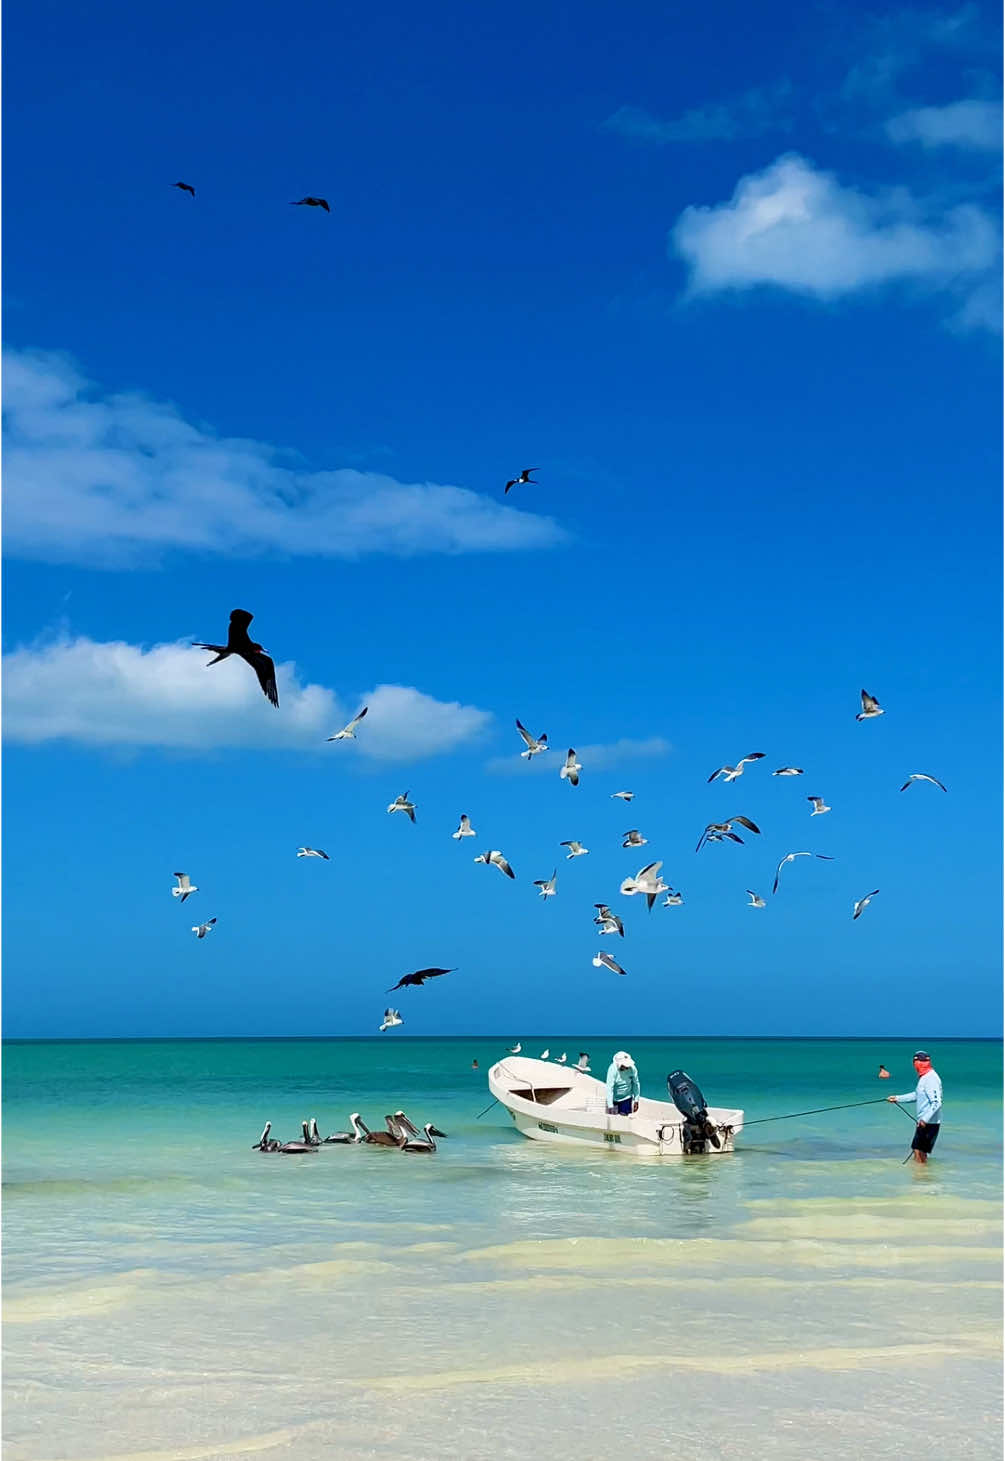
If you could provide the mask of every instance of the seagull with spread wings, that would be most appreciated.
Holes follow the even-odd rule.
[[[900,791],[904,791],[910,787],[913,782],[922,781],[926,781],[935,785],[945,792],[948,790],[941,781],[931,775],[924,773],[910,773],[908,779],[900,789]]]
[[[412,986],[422,986],[426,980],[442,976],[451,972],[456,972],[456,969],[448,969],[436,967],[430,967],[407,974],[400,979],[397,984],[386,992],[393,992],[400,988]]]
[[[737,815],[727,821],[707,824],[696,847],[696,852],[700,851],[705,842],[717,842],[728,839],[743,845],[743,839],[737,834],[732,831],[733,823],[739,824],[755,834],[760,836],[760,829],[754,822],[744,816]]]
[[[389,1007],[384,1010],[383,1022],[378,1028],[381,1033],[389,1029],[402,1025],[404,1022],[398,1010]]]
[[[538,887],[540,891],[540,895],[544,900],[557,894],[557,868],[548,880],[534,880],[534,886]]]
[[[233,655],[242,658],[255,672],[263,692],[272,705],[278,708],[279,702],[274,663],[261,644],[250,640],[248,629],[255,615],[243,609],[233,609],[230,615],[227,645],[195,642],[193,646],[213,652],[216,657],[206,663],[209,667]]]
[[[856,716],[857,721],[878,717],[886,712],[879,705],[878,701],[864,689],[860,691],[862,710]]]
[[[413,824],[416,822],[415,811],[415,804],[409,800],[409,794],[407,790],[404,794],[398,796],[394,802],[387,807],[387,813],[404,812]]]
[[[808,851],[798,851],[787,854],[782,858],[777,866],[775,878],[772,890],[772,894],[777,893],[779,885],[780,874],[782,869],[787,863],[792,862],[798,857],[806,856],[811,857],[815,857],[821,860],[834,860],[834,858],[827,855],[818,854]]]
[[[575,751],[569,748],[565,762],[560,769],[560,778],[568,780],[573,787],[579,786],[579,773],[582,768],[576,757]]]
[[[356,739],[355,733],[355,729],[368,713],[368,707],[364,706],[356,716],[340,730],[326,739],[329,741],[338,741],[348,739]]]
[[[188,874],[183,872],[176,872],[172,875],[178,879],[178,886],[172,889],[172,896],[180,899],[182,903],[192,894],[199,891],[198,886],[192,884]]]
[[[640,847],[646,845],[648,840],[642,836],[638,829],[629,829],[623,836],[622,848],[631,848]]]
[[[589,854],[590,849],[584,846],[576,840],[568,840],[560,843],[559,845],[569,848],[567,855],[567,860],[580,856]]]
[[[752,890],[746,889],[751,901],[747,906],[752,908],[763,909],[767,906],[765,899]]]
[[[867,895],[854,903],[853,916],[853,921],[858,919],[874,897],[878,894],[879,889],[874,889]]]
[[[631,791],[619,791],[611,794],[611,799],[619,799],[627,803],[629,803],[634,799],[635,793]]]
[[[191,930],[200,940],[205,938],[213,929],[217,921],[216,916],[199,925],[193,926]]]
[[[511,488],[517,485],[538,485],[535,479],[529,475],[540,468],[535,467],[522,469],[518,478],[509,480],[505,485],[504,492],[506,496]]]
[[[549,749],[547,733],[543,732],[536,738],[530,734],[517,718],[515,724],[527,748],[520,753],[521,757],[529,760],[534,756]]]
[[[672,907],[683,906],[684,902],[683,896],[680,892],[676,892],[669,890],[662,907]]]
[[[658,860],[641,869],[635,877],[629,877],[623,880],[619,891],[626,896],[641,894],[646,897],[647,907],[651,911],[657,895],[671,891],[669,885],[664,882],[661,875],[662,860]]]
[[[494,865],[509,878],[515,879],[515,874],[511,866],[501,851],[497,850],[492,850],[476,856],[473,860],[477,863],[482,863],[487,866]]]
[[[715,781],[719,776],[723,777],[724,782],[733,782],[743,774],[743,769],[745,765],[764,758],[764,753],[749,753],[734,766],[725,765],[720,767],[708,777],[708,783]]]
[[[602,951],[593,957],[592,962],[594,966],[598,968],[603,967],[620,976],[625,976],[627,971],[624,970],[611,955]]]
[[[458,840],[477,835],[471,824],[468,814],[462,814],[460,820],[458,829],[451,835],[453,839]]]
[[[323,198],[312,196],[306,196],[300,200],[296,200],[291,203],[291,206],[299,206],[320,207],[329,214],[331,210],[328,201]]]
[[[593,905],[598,910],[593,922],[598,926],[600,935],[616,933],[624,939],[624,927],[622,919],[612,911],[607,904],[602,903]]]
[[[810,816],[824,814],[833,809],[824,802],[822,798],[815,796],[811,796],[806,799],[812,804],[813,809]]]
[[[296,857],[301,858],[319,858],[325,860],[330,860],[329,856],[325,851],[305,846],[297,849]]]
[[[804,774],[803,769],[792,766],[785,766],[771,772],[772,776],[787,777],[796,776]]]

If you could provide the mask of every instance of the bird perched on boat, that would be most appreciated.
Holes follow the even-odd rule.
[[[274,663],[261,644],[250,640],[248,629],[255,615],[243,609],[233,609],[230,614],[227,644],[223,645],[195,642],[193,646],[214,652],[216,657],[207,663],[209,667],[233,655],[242,658],[255,672],[263,692],[272,705],[278,708],[279,702]]]
[[[662,860],[658,860],[643,868],[635,876],[624,879],[620,888],[621,893],[626,896],[642,894],[646,897],[647,906],[650,912],[658,894],[670,891],[669,885],[664,882],[661,876]]]
[[[475,836],[476,832],[471,825],[470,819],[467,814],[461,814],[460,821],[458,829],[451,835],[453,839],[458,840],[467,837]]]
[[[403,794],[399,795],[394,802],[387,807],[387,813],[404,812],[413,824],[416,822],[415,811],[415,804],[410,801],[408,790]]]
[[[495,866],[509,878],[515,879],[515,874],[511,866],[500,850],[493,850],[477,855],[473,860],[477,863],[482,863]]]
[[[401,1025],[404,1023],[399,1011],[393,1008],[389,1007],[384,1010],[383,1021],[379,1027],[379,1032],[383,1033],[387,1030]]]
[[[789,766],[786,766],[773,771],[771,774],[774,776],[790,777],[804,774],[803,769]]]
[[[811,812],[811,816],[820,815],[828,812],[833,809],[825,803],[821,797],[811,796],[806,799],[812,804],[813,808]]]
[[[879,889],[875,889],[861,899],[854,903],[853,917],[853,921],[859,918],[874,896],[878,895]]]
[[[534,886],[538,887],[540,891],[540,896],[544,899],[556,895],[557,891],[557,868],[548,880],[534,880]]]
[[[521,758],[528,759],[549,749],[547,733],[542,733],[536,738],[530,734],[517,718],[515,724],[527,748],[520,753]]]
[[[749,819],[744,816],[735,816],[727,821],[707,824],[696,847],[696,852],[700,851],[705,842],[721,841],[727,839],[742,844],[744,840],[732,831],[733,823],[739,824],[755,834],[760,835],[760,828]]]
[[[330,213],[329,203],[323,198],[311,196],[307,196],[299,200],[295,200],[290,206],[302,206],[319,207]]]
[[[522,469],[518,478],[509,480],[505,485],[504,491],[504,495],[507,495],[510,489],[517,485],[538,485],[536,481],[529,474],[539,469],[536,467]]]
[[[665,907],[671,907],[682,906],[684,903],[683,894],[670,890],[667,895],[662,906]]]
[[[598,927],[601,935],[615,933],[624,938],[624,928],[622,920],[604,903],[594,905],[598,911],[593,921]]]
[[[191,185],[182,181],[179,181],[172,184],[173,187],[188,192],[194,199],[195,195],[195,188]]]
[[[305,846],[297,849],[296,857],[301,858],[319,858],[323,860],[330,860],[329,856],[325,851]]]
[[[922,781],[927,781],[935,785],[945,792],[948,790],[941,781],[928,774],[922,773],[910,773],[908,779],[900,789],[903,793],[913,782]]]
[[[707,785],[714,781],[721,775],[725,783],[731,782],[742,776],[744,766],[759,759],[763,759],[765,753],[751,753],[740,760],[735,766],[724,765],[716,770],[708,778]]]
[[[579,772],[583,768],[576,758],[575,750],[569,748],[566,759],[560,770],[560,778],[568,780],[573,787],[579,786]]]
[[[555,1064],[564,1065],[567,1063],[567,1055],[564,1051],[561,1056],[557,1057]]]
[[[646,845],[648,839],[644,838],[638,829],[629,829],[623,836],[622,848],[629,848],[640,847]]]
[[[172,889],[172,896],[180,899],[182,904],[190,896],[199,890],[197,886],[191,883],[188,873],[176,872],[171,874],[178,879],[178,886]]]
[[[541,1054],[538,1058],[543,1061],[549,1060],[550,1054],[550,1047],[543,1052]]]
[[[569,848],[567,855],[567,860],[580,856],[588,854],[590,850],[586,847],[576,840],[562,841],[559,845]]]
[[[633,800],[635,793],[631,791],[619,791],[611,794],[611,799],[619,799],[629,804]]]
[[[200,940],[205,938],[209,932],[211,932],[217,920],[216,916],[199,925],[193,926],[191,930]]]
[[[773,894],[777,893],[781,870],[788,863],[794,861],[795,858],[804,856],[815,857],[821,860],[835,860],[827,855],[817,854],[807,851],[797,851],[787,854],[782,858],[777,866],[775,878],[772,890]]]
[[[326,739],[329,741],[338,741],[346,739],[356,739],[355,733],[355,729],[368,713],[368,707],[364,706],[358,714],[340,730]]]
[[[518,1041],[514,1047],[508,1047],[508,1053],[515,1055],[520,1055],[522,1048],[522,1044]]]
[[[581,1073],[590,1073],[589,1056],[588,1052],[580,1052],[576,1065],[570,1068]]]
[[[456,972],[456,969],[448,969],[436,967],[431,967],[407,974],[400,979],[397,984],[386,992],[393,992],[401,987],[416,986],[422,986],[426,979],[440,977],[450,972]]]
[[[593,957],[592,962],[595,967],[603,967],[620,976],[625,976],[626,972],[611,955],[601,951]]]
[[[751,902],[746,906],[754,908],[762,909],[766,908],[766,900],[752,890],[748,889],[746,891],[749,895]]]
[[[862,710],[856,716],[856,721],[878,717],[886,712],[879,705],[878,701],[864,689],[860,691]]]

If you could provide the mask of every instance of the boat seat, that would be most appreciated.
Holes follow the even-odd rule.
[[[571,1088],[567,1086],[559,1088],[532,1088],[512,1089],[511,1094],[525,1100],[545,1105],[551,1104],[569,1093]]]

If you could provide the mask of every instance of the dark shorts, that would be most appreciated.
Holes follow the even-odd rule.
[[[932,1152],[940,1130],[940,1123],[917,1126],[912,1143],[912,1149],[927,1154]]]
[[[628,1115],[632,1115],[633,1105],[633,1098],[628,1098],[614,1103],[614,1110],[617,1114]]]

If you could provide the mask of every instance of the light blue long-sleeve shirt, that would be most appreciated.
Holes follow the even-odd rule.
[[[916,1103],[916,1119],[932,1125],[941,1123],[943,1091],[940,1078],[933,1068],[920,1077],[915,1092],[899,1095],[892,1098],[898,1103]]]
[[[606,1083],[607,1105],[612,1106],[619,1102],[630,1098],[638,1099],[641,1093],[639,1077],[635,1067],[621,1068],[612,1062],[607,1073]]]

